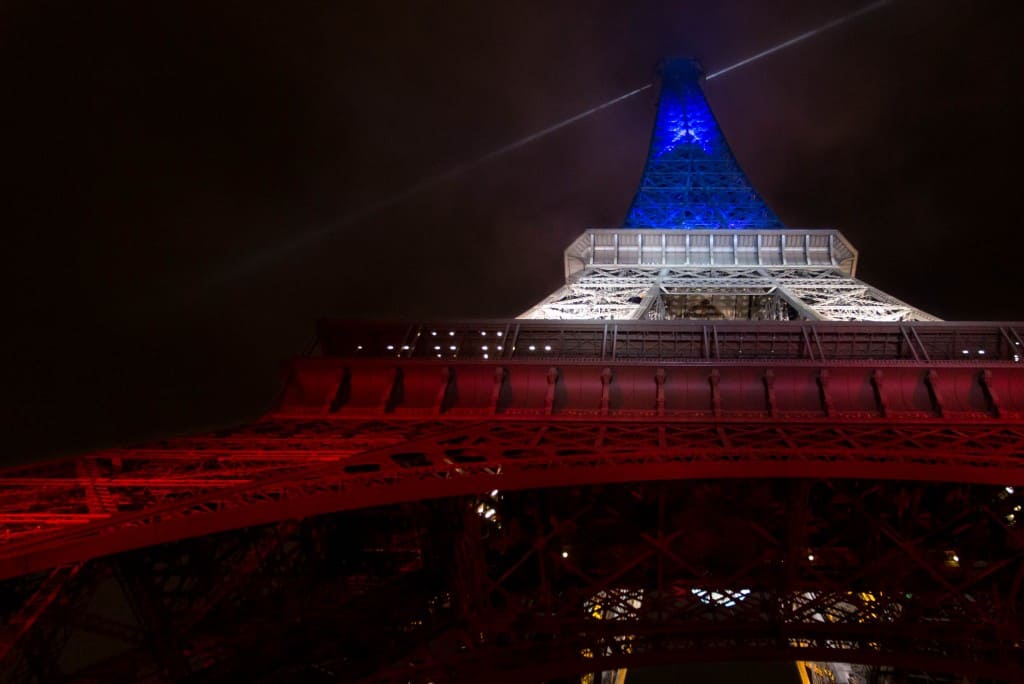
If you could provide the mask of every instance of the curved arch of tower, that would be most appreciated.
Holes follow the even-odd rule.
[[[315,354],[290,361],[281,401],[265,418],[238,428],[4,469],[0,480],[0,681],[538,681],[622,684],[629,668],[704,661],[795,661],[814,684],[911,681],[1024,680],[1024,534],[1018,524],[1024,502],[1024,324],[943,322],[855,278],[858,252],[838,230],[784,228],[739,169],[702,93],[699,68],[689,60],[666,61],[658,111],[640,187],[621,228],[585,231],[565,252],[566,285],[516,319],[387,323],[322,319]]]

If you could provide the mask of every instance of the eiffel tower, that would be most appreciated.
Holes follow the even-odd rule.
[[[233,429],[15,467],[0,472],[0,676],[12,681],[205,681],[568,682],[621,684],[633,669],[695,662],[798,661],[808,682],[1023,681],[1024,536],[1018,523],[1024,498],[1024,390],[1021,323],[945,323],[855,278],[858,253],[838,230],[784,228],[740,170],[702,94],[699,66],[672,59],[662,67],[662,90],[643,179],[622,228],[587,231],[565,251],[566,285],[516,319],[387,323],[324,319],[313,354],[290,361],[281,401],[264,419]]]
[[[856,279],[857,250],[836,230],[786,230],[748,181],[730,151],[701,91],[699,66],[687,59],[668,61],[663,70],[663,87],[643,178],[622,230],[587,230],[565,253],[566,286],[522,315],[530,319],[719,320],[930,321],[939,320]]]

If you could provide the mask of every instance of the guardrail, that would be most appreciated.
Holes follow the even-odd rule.
[[[889,323],[809,322],[603,321],[492,320],[405,322],[356,321],[325,319],[318,322],[318,343],[314,351],[328,357],[405,358],[455,360],[532,360],[567,358],[609,361],[646,360],[906,360],[927,362],[948,361],[979,363],[1020,363],[1024,355],[1024,322],[935,322]]]

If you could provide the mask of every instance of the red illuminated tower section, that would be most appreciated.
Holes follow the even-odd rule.
[[[856,251],[838,231],[784,228],[748,184],[711,115],[692,64],[669,62],[643,181],[623,229],[585,232],[566,252],[566,286],[516,320],[403,323],[320,321],[316,354],[291,361],[279,405],[261,420],[235,429],[7,469],[0,474],[0,676],[13,681],[178,681],[611,682],[629,668],[698,661],[785,660],[854,664],[808,669],[809,676],[896,682],[926,671],[934,681],[1024,681],[1024,538],[1017,520],[1024,512],[1024,372],[1020,323],[944,323],[856,279]]]

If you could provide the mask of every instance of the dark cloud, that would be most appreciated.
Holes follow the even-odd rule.
[[[351,224],[340,219],[419,182],[643,84],[663,55],[694,54],[716,69],[860,6],[858,2],[416,3],[91,3],[55,1],[7,3],[0,18],[5,103],[0,118],[5,139],[8,296],[6,374],[9,461],[242,420],[263,410],[274,398],[279,360],[304,349],[317,316],[514,316],[561,282],[560,250],[582,229],[619,224],[639,176],[654,110],[652,91]],[[1014,209],[1019,191],[1020,56],[1006,3],[896,0],[890,6],[708,84],[707,92],[738,157],[773,208],[791,226],[838,226],[861,248],[863,278],[946,319],[1019,319],[1017,263],[1024,243]],[[222,276],[259,253],[274,257],[232,278]],[[312,230],[326,235],[286,251],[279,247]]]

